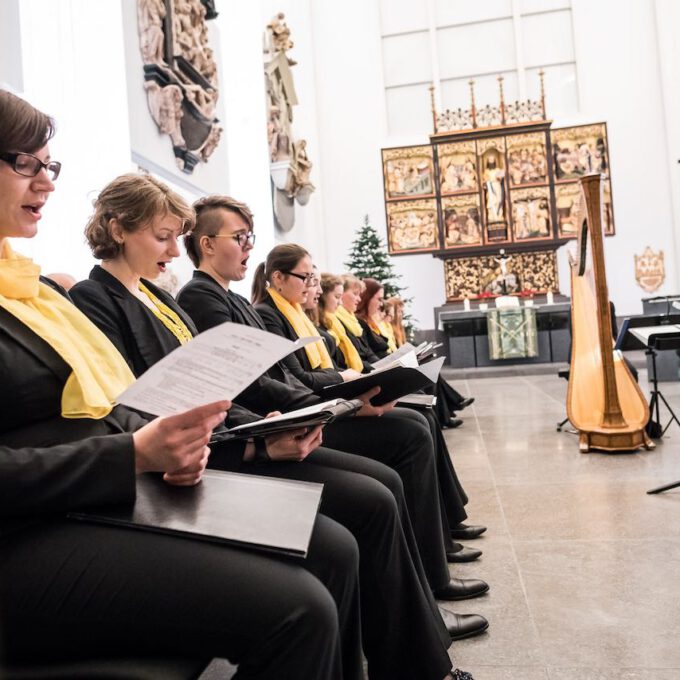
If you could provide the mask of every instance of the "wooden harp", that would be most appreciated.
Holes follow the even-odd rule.
[[[604,257],[602,182],[599,173],[581,178],[581,203],[577,222],[578,234],[577,257],[571,261],[571,291],[572,350],[567,400],[567,413],[570,421],[579,432],[579,450],[584,453],[594,449],[613,452],[655,447],[645,432],[649,417],[649,410],[645,397],[627,367],[620,352],[615,351]]]

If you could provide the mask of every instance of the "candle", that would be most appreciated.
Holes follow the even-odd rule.
[[[546,301],[548,305],[552,305],[554,302],[553,290],[549,290],[546,297]]]
[[[470,309],[470,302],[469,298],[465,297],[463,303],[464,309],[465,311],[469,311]]]

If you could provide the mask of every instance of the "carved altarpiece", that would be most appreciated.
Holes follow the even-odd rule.
[[[213,51],[209,45],[207,21],[217,16],[213,0],[137,0],[139,41],[144,67],[145,88],[150,112],[160,131],[170,136],[178,168],[190,174],[198,162],[207,162],[220,141],[222,129],[215,114],[219,91],[216,64]]]

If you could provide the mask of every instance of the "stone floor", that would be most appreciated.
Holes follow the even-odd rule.
[[[459,474],[470,496],[469,520],[489,526],[486,536],[468,543],[485,551],[479,562],[451,567],[457,577],[480,577],[491,583],[490,595],[450,607],[462,613],[478,612],[490,620],[489,632],[480,637],[455,643],[450,651],[456,665],[471,672],[476,680],[672,680],[680,676],[680,488],[653,497],[645,494],[648,489],[680,479],[680,427],[674,423],[654,451],[631,454],[580,454],[576,435],[556,431],[556,423],[565,416],[566,382],[557,378],[554,371],[548,374],[518,374],[505,377],[481,377],[470,372],[450,381],[460,391],[477,399],[463,414],[464,426],[446,434]],[[662,383],[662,391],[680,415],[680,383]],[[647,395],[647,375],[643,369],[639,380]]]

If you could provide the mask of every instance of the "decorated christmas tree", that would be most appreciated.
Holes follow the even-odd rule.
[[[404,297],[403,292],[407,289],[397,283],[402,276],[394,271],[394,266],[387,251],[386,245],[375,229],[370,223],[369,216],[365,215],[364,224],[358,230],[351,247],[348,260],[343,264],[358,278],[372,278],[378,281],[384,287],[384,298],[399,296],[407,306],[411,299]],[[404,325],[408,336],[410,337],[414,328],[414,321],[409,314],[404,314]]]

